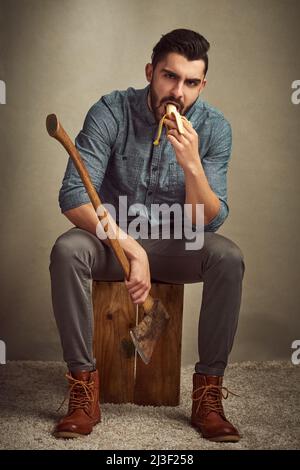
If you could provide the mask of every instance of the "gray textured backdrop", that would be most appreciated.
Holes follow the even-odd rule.
[[[87,110],[103,94],[115,89],[145,86],[144,65],[149,61],[152,48],[162,34],[176,27],[184,27],[200,31],[211,43],[210,63],[207,86],[202,98],[222,110],[233,125],[234,146],[229,173],[229,191],[230,215],[220,232],[240,245],[245,255],[246,267],[243,298],[239,327],[231,360],[270,360],[290,357],[292,340],[300,338],[299,299],[299,195],[300,105],[291,104],[292,82],[300,77],[299,34],[300,2],[291,0],[184,0],[123,0],[0,0],[0,78],[7,84],[7,104],[0,107],[1,197],[1,309],[0,338],[7,343],[7,359],[61,359],[61,350],[52,313],[48,267],[49,254],[56,237],[71,226],[59,212],[57,197],[68,156],[59,145],[48,137],[45,130],[45,117],[50,112],[56,112],[73,139],[80,129]],[[201,288],[200,284],[186,287],[183,341],[183,364],[192,363],[197,357],[196,334]]]

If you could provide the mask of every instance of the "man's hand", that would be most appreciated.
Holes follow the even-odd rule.
[[[129,292],[131,297],[134,304],[142,304],[146,299],[148,295],[151,288],[151,284],[150,271],[147,253],[141,248],[138,253],[133,256],[128,255],[130,263],[130,280],[125,280],[125,284]]]
[[[179,164],[180,164],[184,171],[190,169],[199,167],[201,165],[199,155],[199,141],[197,132],[193,128],[191,124],[185,119],[182,120],[184,127],[185,133],[182,135],[178,132],[175,119],[173,115],[171,115],[170,118],[165,118],[165,124],[169,127],[167,138],[171,143],[175,151],[176,157]]]

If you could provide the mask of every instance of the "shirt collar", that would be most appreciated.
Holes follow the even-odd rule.
[[[140,114],[145,120],[148,124],[155,126],[159,124],[156,121],[154,114],[150,109],[148,105],[148,95],[150,88],[150,84],[143,89],[142,90],[142,94],[138,104]]]

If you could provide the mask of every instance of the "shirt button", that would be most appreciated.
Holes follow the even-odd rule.
[[[152,169],[153,172],[157,171],[157,166],[153,166]]]

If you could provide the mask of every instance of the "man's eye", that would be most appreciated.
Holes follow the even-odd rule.
[[[173,74],[167,73],[165,75],[167,78],[174,79],[175,77]]]
[[[192,80],[187,82],[189,86],[194,87],[198,85],[198,82]]]

